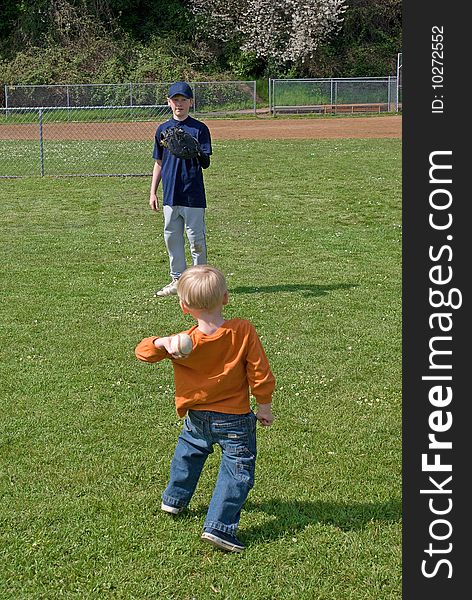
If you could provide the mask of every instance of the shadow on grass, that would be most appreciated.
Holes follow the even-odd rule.
[[[243,508],[243,512],[263,512],[271,519],[257,527],[244,528],[242,532],[245,541],[272,540],[295,534],[311,524],[317,524],[330,525],[344,532],[360,530],[373,521],[388,523],[399,523],[402,518],[402,505],[401,500],[391,499],[385,502],[363,503],[340,503],[320,501],[309,502],[305,501],[273,499],[265,502],[252,502],[248,499]],[[187,512],[188,517],[204,517],[207,511],[207,507],[200,506]]]
[[[303,296],[323,296],[327,294],[331,291],[348,289],[357,287],[357,284],[350,284],[346,283],[321,285],[309,284],[302,284],[283,284],[268,286],[240,286],[230,289],[230,293],[267,293],[290,292],[301,292]]]
[[[385,502],[363,503],[339,503],[319,501],[309,502],[305,501],[273,500],[265,502],[255,503],[247,501],[243,510],[249,512],[264,512],[272,519],[263,525],[244,530],[244,538],[249,539],[262,539],[266,540],[275,539],[304,529],[308,524],[320,524],[331,525],[343,531],[360,530],[372,521],[381,521],[387,523],[401,522],[402,512],[402,502],[397,499],[392,499]]]

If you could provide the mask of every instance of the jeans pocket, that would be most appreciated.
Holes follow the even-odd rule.
[[[255,428],[253,428],[253,420],[249,418],[245,418],[223,423],[221,427],[215,427],[214,431],[218,431],[218,442],[226,456],[230,470],[237,481],[241,482],[250,487],[254,486],[254,479],[256,455],[256,443]]]
[[[246,484],[252,488],[254,484],[255,466],[256,456],[247,449],[244,452],[238,453],[236,457],[235,474],[236,479]]]
[[[189,415],[185,416],[183,423],[183,427],[184,431],[189,432],[192,430],[190,420],[188,416]]]
[[[202,423],[194,416],[190,414],[187,414],[183,422],[183,432],[185,432],[192,435],[192,436],[203,437],[203,430]]]

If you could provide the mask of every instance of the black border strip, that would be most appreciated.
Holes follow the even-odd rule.
[[[470,68],[468,40],[472,38],[468,17],[469,5],[455,1],[443,2],[434,0],[426,2],[404,1],[403,6],[404,29],[403,64],[403,218],[404,229],[403,262],[403,470],[404,514],[403,549],[403,599],[451,600],[467,597],[470,552],[471,520],[467,484],[470,479],[470,444],[472,440],[471,397],[467,373],[471,373],[469,339],[472,335],[470,324],[470,281],[472,277],[469,214],[471,193],[468,189],[470,142],[469,111],[466,88]]]

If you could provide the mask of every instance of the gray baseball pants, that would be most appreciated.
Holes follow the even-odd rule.
[[[163,205],[164,225],[164,239],[169,257],[170,267],[170,274],[173,279],[178,279],[187,266],[186,264],[184,230],[189,243],[191,256],[193,265],[207,264],[206,235],[205,221],[204,218],[205,212],[205,208],[193,208],[182,206],[173,206]]]

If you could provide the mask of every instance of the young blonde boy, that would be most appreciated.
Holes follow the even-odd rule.
[[[170,467],[170,481],[162,496],[161,510],[177,515],[188,505],[195,490],[205,462],[216,444],[221,447],[222,453],[218,477],[205,520],[202,539],[223,550],[241,553],[245,547],[236,536],[241,510],[254,483],[256,456],[256,422],[269,427],[274,419],[271,408],[275,381],[262,345],[254,327],[249,321],[237,318],[225,320],[222,314],[223,307],[229,300],[224,275],[218,270],[206,264],[187,268],[178,281],[177,288],[181,309],[196,319],[197,324],[187,331],[192,340],[193,350],[187,358],[172,357],[171,337],[147,337],[138,344],[135,351],[138,360],[153,363],[168,357],[173,360],[176,408],[178,415],[185,418]],[[250,407],[250,391],[257,401],[257,413],[253,413]]]

